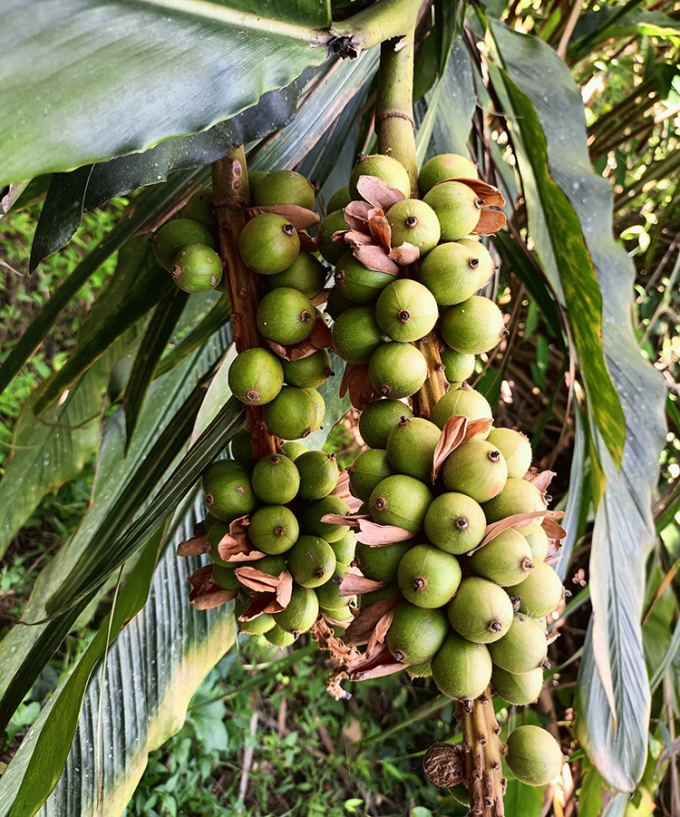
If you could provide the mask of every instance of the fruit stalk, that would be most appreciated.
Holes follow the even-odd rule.
[[[233,340],[239,354],[251,348],[263,345],[257,329],[256,316],[258,305],[258,288],[256,275],[245,266],[239,252],[239,236],[247,220],[246,211],[249,203],[248,173],[243,146],[238,146],[212,165],[213,189],[213,202],[218,222],[220,245],[220,253],[224,269],[224,281],[230,298]],[[253,458],[258,459],[276,451],[276,438],[269,433],[263,419],[262,407],[257,406],[246,406],[247,426],[252,435]]]

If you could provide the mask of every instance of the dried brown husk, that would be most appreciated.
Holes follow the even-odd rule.
[[[395,610],[391,609],[383,615],[377,623],[369,638],[366,650],[366,655],[369,659],[371,656],[380,645],[384,644],[387,633],[393,621]]]
[[[566,514],[562,511],[554,511],[546,510],[512,515],[491,524],[487,526],[484,538],[476,550],[487,544],[503,532],[509,529],[520,529],[529,525],[537,519],[541,517],[553,519],[563,518]]]
[[[290,346],[283,346],[272,341],[266,340],[267,345],[280,357],[286,360],[295,361],[308,357],[320,350],[328,348],[332,345],[331,331],[323,318],[317,316],[313,330],[308,337],[298,344]]]
[[[420,257],[420,249],[414,245],[407,242],[405,242],[401,245],[391,249],[388,257],[400,266],[407,266],[416,262]]]
[[[209,552],[210,548],[206,534],[204,533],[180,544],[177,549],[177,555],[181,557],[187,557],[201,555]]]
[[[342,380],[339,389],[339,397],[342,398],[348,393],[352,407],[362,411],[368,404],[376,400],[379,396],[371,384],[368,373],[368,364],[346,364]]]
[[[370,657],[363,655],[347,664],[347,670],[349,679],[353,681],[358,681],[373,678],[383,677],[400,671],[409,665],[402,662],[397,662],[385,644],[378,647]]]
[[[218,544],[217,549],[220,557],[225,561],[235,563],[254,561],[264,557],[264,553],[254,550],[247,533],[247,527],[250,521],[250,517],[246,515],[230,522],[228,533],[224,535]]]
[[[192,605],[198,610],[204,610],[213,609],[237,597],[238,591],[225,590],[217,585],[213,577],[213,565],[209,564],[197,569],[189,578],[192,588],[189,598]]]
[[[364,199],[374,207],[379,208],[386,212],[395,204],[405,199],[404,195],[401,191],[394,188],[378,177],[369,175],[360,176],[357,182],[357,190]]]
[[[399,271],[399,267],[389,256],[385,249],[381,246],[370,244],[362,244],[353,249],[353,254],[367,269],[381,272],[396,276]]]
[[[383,599],[365,607],[361,607],[358,614],[350,624],[345,633],[344,638],[347,643],[358,646],[368,643],[377,625],[389,612],[394,610],[400,601],[399,597]],[[384,582],[382,586],[387,586]]]
[[[297,205],[268,205],[249,207],[246,212],[247,217],[250,219],[258,215],[269,213],[279,215],[287,219],[297,231],[305,230],[318,224],[320,220],[320,214]]]
[[[443,428],[434,452],[433,458],[432,475],[432,482],[434,483],[439,475],[439,471],[450,454],[465,440],[465,436],[468,424],[468,417],[461,415],[452,415],[446,422]]]

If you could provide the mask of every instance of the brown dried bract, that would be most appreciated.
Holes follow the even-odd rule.
[[[369,657],[363,655],[352,661],[347,666],[348,676],[350,680],[355,681],[365,680],[371,678],[383,677],[387,675],[396,673],[404,669],[407,665],[401,662],[397,662],[390,652],[386,645],[382,645]]]
[[[193,531],[194,537],[200,537],[206,534],[207,530],[205,520],[196,523],[193,527]]]
[[[452,415],[446,422],[439,439],[433,455],[432,478],[433,484],[436,480],[440,470],[448,457],[466,438],[465,436],[468,425],[468,417],[461,415]]]
[[[541,524],[549,539],[558,541],[564,539],[567,535],[567,531],[560,525],[556,522],[554,517],[545,516],[546,517]]]
[[[378,245],[382,247],[385,251],[389,253],[391,246],[391,228],[389,223],[383,215],[372,215],[368,224],[371,236]]]
[[[366,244],[372,244],[373,240],[371,235],[357,230],[351,230],[349,231],[337,231],[333,234],[332,241],[336,243],[344,243],[348,245],[353,249]]]
[[[527,480],[543,493],[545,493],[556,474],[556,472],[550,471],[544,471],[535,474],[529,473]]]
[[[200,568],[193,573],[189,578],[192,588],[189,598],[193,606],[199,610],[207,610],[221,605],[233,599],[238,595],[238,591],[233,591],[225,590],[215,583],[212,573],[214,565],[210,564]]]
[[[355,230],[359,232],[368,233],[368,228],[369,214],[373,208],[368,202],[357,200],[349,203],[343,210],[344,219],[349,226],[351,230]]]
[[[336,514],[326,514],[321,518],[321,522],[337,525],[346,525],[355,530],[359,530],[359,521],[362,519],[369,519],[369,515],[358,515],[350,514],[346,515]]]
[[[354,256],[369,270],[378,271],[396,276],[399,271],[398,265],[390,258],[385,250],[380,246],[369,244],[363,244],[356,247],[353,251]]]
[[[303,341],[293,346],[286,347],[272,341],[266,340],[267,345],[280,357],[286,360],[295,361],[308,357],[320,350],[331,347],[331,331],[323,318],[317,317],[314,327],[310,335]]]
[[[181,557],[186,557],[200,555],[207,553],[210,549],[210,545],[207,541],[207,536],[204,534],[181,543],[177,549],[177,555]]]
[[[337,700],[348,700],[352,697],[350,693],[342,689],[341,684],[342,681],[348,678],[347,672],[339,665],[331,674],[327,680],[326,685],[326,690],[330,696]]]
[[[404,242],[403,244],[392,249],[389,253],[389,258],[400,266],[407,266],[416,262],[420,256],[420,249],[414,245],[407,242]]]
[[[339,586],[339,595],[342,597],[350,597],[355,595],[359,595],[377,590],[387,586],[387,582],[376,581],[355,573],[345,573]]]
[[[495,538],[501,533],[509,529],[520,529],[529,525],[537,519],[541,517],[547,517],[553,519],[558,519],[564,517],[564,512],[547,510],[513,515],[493,523],[487,526],[485,535],[477,550],[487,544]]]
[[[499,231],[506,225],[507,221],[505,214],[498,210],[482,209],[480,213],[480,217],[475,229],[470,232],[474,235],[488,235]]]
[[[314,253],[318,251],[318,243],[316,237],[311,237],[305,231],[300,231],[298,234],[300,242],[300,247],[301,251],[310,253]]]
[[[382,599],[366,607],[362,607],[358,614],[350,624],[344,636],[346,643],[354,645],[362,645],[368,643],[377,625],[385,616],[388,612],[393,611],[399,602],[399,597]]]
[[[247,527],[250,520],[249,516],[243,516],[231,522],[229,526],[229,532],[223,536],[217,546],[218,554],[224,561],[233,562],[242,562],[253,561],[264,557],[264,553],[254,550],[247,534]]]
[[[471,188],[475,193],[479,199],[483,200],[485,207],[505,206],[506,201],[499,189],[479,179],[465,178],[459,178],[455,180],[460,182]]]
[[[365,175],[360,177],[357,182],[357,189],[361,196],[374,207],[380,208],[386,212],[392,206],[398,202],[405,199],[404,193],[390,186],[385,181],[375,176]]]
[[[486,434],[490,429],[493,424],[493,420],[489,418],[481,418],[475,420],[469,421],[465,433],[464,441],[466,441],[480,434]]]
[[[359,521],[359,530],[356,535],[357,542],[374,547],[384,546],[409,539],[414,537],[416,534],[400,527],[389,525],[382,525],[364,517],[356,517]]]
[[[246,214],[249,219],[261,214],[270,213],[276,214],[285,218],[299,231],[307,229],[319,223],[320,217],[316,212],[309,210],[298,205],[269,205],[267,206],[257,206],[251,207],[246,210]]]
[[[287,570],[276,576],[272,576],[250,565],[246,565],[235,569],[235,574],[243,585],[257,593],[274,593],[284,610],[291,598],[293,582],[291,573]]]
[[[391,609],[381,617],[370,636],[367,646],[366,652],[366,656],[370,657],[378,647],[380,645],[384,644],[387,633],[392,623],[394,616],[394,609]]]
[[[348,393],[352,407],[362,411],[368,404],[379,398],[371,383],[368,374],[368,365],[346,364],[342,380],[339,389],[339,395],[341,399]]]

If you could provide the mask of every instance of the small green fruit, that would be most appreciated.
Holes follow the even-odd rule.
[[[416,664],[412,664],[407,667],[407,673],[412,678],[430,677],[432,674],[431,661],[427,661]]]
[[[413,245],[419,249],[421,258],[435,248],[440,238],[441,230],[436,214],[426,203],[417,199],[406,199],[395,204],[388,210],[386,217],[391,229],[391,247],[399,247],[406,243]]]
[[[332,375],[330,356],[325,349],[321,349],[306,357],[295,361],[283,361],[283,374],[288,384],[303,389],[310,389],[319,386]]]
[[[433,423],[425,419],[402,417],[401,421],[392,430],[388,438],[386,451],[391,465],[396,472],[414,477],[425,483],[432,483],[433,456],[441,435],[440,429]]]
[[[290,646],[295,642],[297,636],[291,633],[285,631],[275,623],[275,626],[265,634],[265,639],[275,646],[282,648]]]
[[[466,354],[478,354],[489,351],[499,343],[505,332],[502,312],[490,299],[480,296],[472,296],[462,303],[450,307],[443,313],[439,326],[442,337],[447,345],[459,352]]]
[[[213,564],[213,578],[216,584],[223,589],[228,590],[241,590],[242,586],[235,574],[235,564],[227,566],[217,564]]]
[[[489,443],[493,444],[502,454],[508,468],[508,478],[523,478],[531,466],[532,452],[531,445],[527,437],[521,433],[508,428],[493,428],[487,439]]]
[[[485,645],[473,643],[462,638],[455,633],[450,632],[432,661],[432,675],[436,685],[442,693],[456,700],[467,700],[479,697],[486,689],[490,681],[492,672],[492,664],[488,649]]]
[[[289,170],[279,170],[267,174],[254,188],[253,203],[256,206],[286,205],[296,205],[310,210],[314,209],[315,193],[313,185],[299,173]]]
[[[247,350],[238,355],[231,365],[228,375],[229,387],[236,398],[248,405],[263,405],[272,401],[280,392],[283,384],[284,372],[279,358],[272,353],[262,348],[255,347]]]
[[[543,670],[539,668],[526,673],[518,674],[513,674],[494,665],[492,676],[492,682],[498,695],[508,703],[519,706],[523,706],[536,702],[541,692],[543,685]]]
[[[273,275],[268,275],[263,278],[263,282],[266,288],[270,290],[279,287],[289,287],[300,291],[308,298],[313,299],[322,290],[326,279],[326,270],[319,260],[313,255],[307,252],[300,252],[292,264],[281,272]]]
[[[181,218],[173,220],[165,223],[154,236],[153,243],[153,250],[159,264],[166,270],[170,272],[173,266],[175,257],[180,250],[187,246],[197,244],[207,246],[214,249],[216,245],[211,231],[204,225],[192,219]]]
[[[474,252],[479,261],[479,267],[480,281],[479,286],[482,287],[491,279],[496,271],[496,266],[487,248],[481,243],[477,237],[468,237],[459,240],[459,243]]]
[[[408,664],[419,664],[431,660],[440,648],[447,634],[448,626],[443,610],[422,608],[403,601],[395,608],[394,617],[386,636],[386,645],[396,660]]]
[[[426,287],[416,281],[408,279],[400,279],[393,282],[382,291],[376,303],[375,314],[378,325],[384,334],[396,341],[409,342],[417,340],[428,334],[436,324],[438,317],[438,307],[433,295]]]
[[[385,586],[377,590],[366,593],[361,595],[361,605],[363,609],[379,601],[386,599],[397,599],[401,600],[401,594],[397,584],[393,583]]]
[[[240,632],[252,635],[263,635],[270,631],[276,625],[271,614],[263,613],[250,620],[244,621],[238,621],[238,628]]]
[[[524,725],[513,730],[507,738],[507,751],[505,759],[514,776],[521,782],[530,786],[545,786],[560,774],[564,761],[560,747],[552,736],[546,731],[538,726]]]
[[[317,233],[317,245],[321,255],[329,264],[334,265],[338,264],[347,251],[347,245],[344,243],[337,243],[332,240],[334,233],[349,230],[349,225],[345,220],[343,211],[339,209],[328,214],[321,224]]]
[[[337,484],[339,473],[335,455],[326,453],[322,451],[307,451],[298,458],[295,463],[300,475],[300,485],[298,495],[301,500],[319,500],[331,493]]]
[[[491,407],[483,395],[471,388],[461,388],[446,393],[438,402],[434,409],[431,419],[439,428],[443,428],[449,418],[454,415],[467,416],[469,421],[481,419],[492,419]],[[485,439],[488,434],[486,435],[477,435],[477,439]]]
[[[283,505],[268,505],[260,508],[252,515],[248,529],[249,538],[254,548],[266,554],[276,555],[286,552],[295,544],[299,535],[299,526],[295,514]]]
[[[445,375],[447,380],[451,383],[461,383],[469,378],[474,373],[475,363],[475,355],[461,354],[447,347],[441,351],[441,360],[445,368]]]
[[[260,182],[268,175],[268,171],[253,171],[248,173],[249,192],[250,200],[252,203],[255,189]]]
[[[297,458],[299,456],[309,450],[304,444],[292,441],[294,442],[286,442],[281,446],[284,454],[285,455],[294,462]]]
[[[298,492],[301,478],[296,464],[282,454],[271,454],[260,459],[254,469],[251,479],[253,489],[257,497],[263,502],[270,505],[284,505],[293,500]]]
[[[270,576],[276,577],[280,576],[287,568],[286,557],[280,554],[271,554],[249,564]]]
[[[394,342],[382,345],[372,354],[369,364],[369,378],[373,388],[383,396],[398,399],[410,396],[421,388],[427,377],[427,364],[423,355],[417,348],[407,343],[400,343]]]
[[[532,671],[541,667],[546,663],[547,645],[544,631],[539,624],[531,618],[520,613],[515,615],[511,626],[504,637],[492,644],[489,648],[494,664],[509,672],[520,674]]]
[[[459,243],[449,242],[438,246],[420,263],[419,280],[432,294],[438,305],[445,306],[462,303],[471,297],[481,286],[479,267],[479,260],[473,251]]]
[[[370,270],[357,260],[351,252],[346,252],[337,263],[334,275],[335,285],[344,297],[357,304],[375,304],[382,290],[395,281],[394,275],[385,272]]]
[[[523,581],[534,568],[531,551],[526,539],[514,529],[508,529],[500,534],[472,555],[467,562],[475,574],[494,582],[503,587],[508,587]]]
[[[325,308],[326,312],[334,321],[338,319],[341,314],[348,309],[355,306],[354,302],[350,301],[342,295],[337,287],[332,287],[329,292],[327,302]]]
[[[494,583],[478,577],[469,577],[462,581],[456,595],[447,607],[449,621],[458,634],[470,641],[489,644],[502,638],[509,630],[513,621],[513,608],[509,598],[503,589]]]
[[[470,160],[463,156],[455,154],[441,154],[430,159],[422,167],[419,176],[419,189],[423,197],[438,183],[459,178],[474,179],[478,178],[477,170],[475,166]]]
[[[360,454],[349,469],[350,487],[353,495],[365,502],[369,501],[371,493],[382,480],[396,473],[390,464],[387,452],[381,449],[369,449]]]
[[[525,537],[530,547],[534,563],[542,562],[547,558],[550,547],[550,541],[545,531],[542,527],[538,527],[527,534],[525,528],[521,529],[521,532]]]
[[[519,597],[520,601],[519,610],[533,618],[539,618],[548,615],[554,611],[562,599],[564,591],[560,578],[554,569],[545,562],[536,562],[535,567],[523,581],[507,588],[507,592],[513,597]]]
[[[366,444],[372,448],[385,448],[389,435],[394,427],[400,423],[402,417],[412,418],[413,414],[411,410],[406,404],[396,400],[381,399],[370,403],[362,412],[359,419],[359,431]]]
[[[252,455],[252,433],[244,427],[237,432],[231,441],[231,458],[241,464],[249,473],[254,466]]]
[[[274,619],[277,625],[282,629],[297,636],[309,630],[316,620],[319,612],[319,607],[316,594],[312,588],[303,587],[298,584],[294,584],[290,601],[286,609],[279,613],[274,614]]]
[[[372,547],[359,542],[356,546],[355,556],[362,573],[370,579],[391,583],[396,581],[399,563],[408,550],[412,547],[412,542],[405,541],[378,547]],[[362,596],[362,605],[372,603]],[[400,594],[395,584],[395,594]],[[380,600],[376,597],[373,601]]]
[[[407,172],[400,162],[393,158],[386,155],[377,154],[365,156],[358,161],[353,170],[350,177],[349,188],[352,199],[361,199],[357,186],[358,179],[362,176],[375,176],[386,182],[389,186],[401,191],[407,200],[410,196],[410,180]]]
[[[335,608],[325,608],[320,605],[320,609],[328,616],[336,621],[343,622],[352,620],[354,616],[353,610],[357,608],[354,606],[347,605]],[[329,586],[332,582],[328,582],[320,588],[316,588],[317,596],[319,590]]]
[[[320,607],[323,609],[336,612],[350,606],[356,606],[357,600],[356,596],[346,597],[340,596],[340,585],[345,574],[351,572],[350,564],[336,563],[336,565],[331,579],[315,589]]]
[[[309,394],[305,391],[294,387],[284,386],[278,396],[264,407],[264,420],[270,433],[285,440],[294,440],[308,436],[315,429],[317,418],[316,405]]]
[[[230,522],[239,517],[253,512],[259,503],[253,491],[247,474],[240,464],[230,460],[220,460],[210,465],[203,475],[202,482],[205,503],[211,515],[223,522]]]
[[[183,218],[194,220],[204,225],[213,232],[216,223],[216,219],[213,206],[213,190],[212,186],[207,186],[194,194],[183,208],[182,213]]]
[[[385,525],[393,525],[415,533],[421,529],[427,509],[432,501],[432,494],[428,487],[418,480],[406,475],[396,475],[384,479],[372,492],[369,503],[370,515],[375,522]]]
[[[335,554],[338,563],[347,564],[351,564],[355,557],[356,545],[356,536],[352,533],[348,533],[338,540],[329,542]]]
[[[448,457],[442,470],[443,481],[447,490],[466,494],[481,504],[498,495],[502,490],[507,480],[507,469],[504,458],[497,448],[486,441],[473,437],[456,448]]]
[[[272,275],[281,272],[291,266],[300,251],[299,237],[293,225],[284,217],[271,213],[266,213],[254,217],[244,226],[239,239],[239,249],[242,260],[250,269],[262,275]]]
[[[460,493],[445,493],[436,498],[428,508],[424,521],[424,531],[429,540],[440,549],[452,554],[461,555],[470,551],[477,547],[484,537],[486,529],[486,520],[480,505],[469,497]]]
[[[314,431],[321,428],[325,415],[325,403],[323,398],[319,392],[315,389],[304,389],[305,393],[309,396],[313,403],[315,410],[315,419],[312,431]]]
[[[218,545],[222,538],[229,533],[229,522],[216,521],[207,531],[207,542],[209,546],[209,556],[215,564],[233,570],[239,565],[236,563],[225,561],[219,554]]]
[[[349,185],[345,186],[346,187],[341,188],[332,195],[328,201],[326,208],[326,212],[330,214],[347,206],[352,199],[350,194]]]
[[[297,344],[306,339],[312,332],[315,322],[315,315],[314,310],[308,298],[296,289],[282,287],[273,290],[265,295],[260,302],[257,313],[257,322],[260,333],[267,339],[285,346]]]
[[[190,294],[199,294],[207,292],[214,288],[222,278],[222,263],[218,254],[208,246],[200,244],[192,244],[184,247],[178,252],[173,261],[171,272],[174,282],[180,289]]]
[[[441,240],[445,242],[456,241],[466,236],[473,231],[478,224],[481,212],[482,202],[471,188],[461,182],[447,181],[434,186],[423,199],[435,212],[440,223],[441,231]]]
[[[422,544],[412,547],[401,560],[398,570],[397,579],[402,594],[410,603],[423,608],[439,608],[448,603],[457,591],[461,581],[461,569],[458,560],[453,556],[431,545]]]
[[[314,588],[319,586],[330,580],[336,565],[335,555],[329,544],[319,537],[307,535],[302,535],[291,550],[287,554],[288,567],[296,583],[303,587]]]
[[[339,497],[329,495],[323,498],[303,506],[300,512],[300,522],[304,532],[321,538],[332,545],[337,540],[341,540],[348,535],[350,530],[349,526],[321,522],[322,517],[327,514],[347,515],[351,512],[347,503]]]
[[[332,331],[332,341],[335,352],[346,362],[354,364],[365,364],[369,362],[373,352],[383,344],[383,334],[375,318],[375,309],[370,306],[353,306],[340,314],[335,320]]]
[[[513,515],[543,511],[546,507],[543,495],[537,487],[526,480],[517,478],[509,478],[502,492],[495,498],[484,504],[484,510],[488,523],[495,522]],[[543,517],[537,517],[534,523],[521,528],[522,534],[526,536],[540,527]]]

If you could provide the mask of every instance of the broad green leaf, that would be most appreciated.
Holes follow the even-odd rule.
[[[572,35],[569,51],[569,57],[585,56],[594,46],[606,39],[630,35],[636,33],[659,37],[678,37],[680,33],[680,24],[678,20],[659,11],[650,11],[638,8],[630,10],[609,25],[609,20],[620,11],[621,7],[607,6],[596,11],[581,15]]]
[[[562,524],[568,535],[563,541],[560,553],[560,560],[554,567],[563,583],[566,578],[573,549],[581,534],[580,525],[583,514],[584,506],[590,506],[590,496],[586,493],[590,483],[585,479],[586,431],[580,408],[574,403],[574,442],[570,474],[568,495],[565,509],[565,516]]]
[[[604,782],[595,768],[586,762],[583,763],[586,769],[578,795],[578,811],[579,817],[599,817],[602,813],[602,795]]]
[[[0,139],[1,150],[0,185],[28,180],[42,173],[70,170],[83,165],[149,149],[167,139],[203,131],[255,104],[263,93],[289,85],[308,66],[321,64],[327,56],[323,46],[329,35],[320,30],[330,25],[330,0],[301,0],[293,5],[254,0],[219,3],[188,0],[156,0],[152,3],[132,4],[118,0],[79,0],[47,6],[39,0],[9,0],[0,34]]]
[[[543,793],[541,787],[532,787],[522,783],[514,778],[508,779],[507,790],[504,800],[504,804],[506,813],[515,817],[540,817],[543,807]]]

